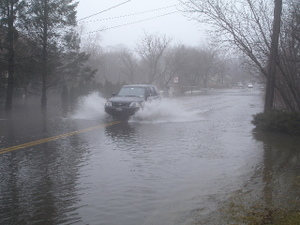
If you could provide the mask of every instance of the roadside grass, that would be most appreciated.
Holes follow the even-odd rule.
[[[300,225],[300,205],[298,192],[295,193],[294,199],[283,201],[278,201],[273,193],[269,193],[265,192],[264,187],[259,187],[262,188],[258,193],[252,190],[240,190],[234,193],[222,206],[220,210],[222,220],[227,222],[223,224],[238,225]],[[295,135],[300,135],[300,113],[295,113],[279,111],[273,111],[269,113],[260,113],[253,116],[252,123],[256,126],[255,131],[266,131],[280,134]],[[292,185],[295,190],[300,190],[300,177],[298,176]],[[274,203],[276,198],[276,204]]]
[[[293,211],[286,209],[282,209],[269,207],[269,208],[259,204],[246,208],[243,205],[231,202],[228,207],[222,209],[223,213],[226,214],[226,218],[227,224],[235,225],[239,225],[243,224],[248,225],[300,225],[300,211]]]
[[[255,196],[251,191],[247,191],[239,190],[228,199],[223,205],[220,210],[222,220],[227,222],[223,224],[238,225],[300,225],[300,213],[299,202],[293,202],[288,206],[273,205],[272,203],[266,203],[264,199],[259,198],[259,196]]]

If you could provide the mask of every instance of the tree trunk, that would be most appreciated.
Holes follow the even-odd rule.
[[[272,110],[274,102],[275,85],[276,71],[276,63],[278,55],[278,43],[280,31],[281,18],[282,6],[282,0],[275,0],[274,14],[273,31],[271,43],[270,55],[269,62],[268,73],[266,91],[265,99],[264,112],[268,112]]]
[[[69,94],[68,87],[65,85],[63,85],[62,90],[61,100],[62,102],[61,101],[62,106],[63,116],[66,116],[68,112],[69,108]]]
[[[14,3],[11,1],[9,5],[8,22],[8,40],[9,44],[8,55],[9,55],[8,62],[8,74],[7,87],[6,98],[5,109],[7,113],[10,113],[12,109],[13,92],[14,84],[14,24],[13,5]]]
[[[14,63],[13,54],[14,53],[10,54],[10,58],[8,62],[8,74],[7,85],[6,98],[5,109],[7,113],[11,112],[12,108],[13,93],[14,85]]]
[[[46,72],[44,71],[42,75],[42,90],[41,105],[42,110],[46,110],[47,104],[47,87],[46,85],[47,81],[46,76]],[[45,70],[45,67],[44,68]]]
[[[42,56],[43,62],[42,81],[42,91],[41,104],[41,108],[44,112],[46,110],[47,104],[47,85],[48,67],[48,58],[47,54],[48,42],[48,1],[46,0],[44,0],[44,11],[43,30],[43,45]]]

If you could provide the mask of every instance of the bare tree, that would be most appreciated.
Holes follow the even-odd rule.
[[[239,50],[243,52],[246,56],[250,58],[253,63],[266,78],[269,73],[273,72],[266,69],[269,62],[271,49],[276,45],[276,42],[271,45],[271,41],[270,37],[273,32],[272,21],[272,14],[269,1],[263,0],[253,1],[249,0],[237,1],[230,1],[208,0],[205,1],[189,0],[184,3],[187,11],[192,14],[192,18],[202,23],[207,23],[211,25],[215,28],[216,33],[214,33],[216,37],[220,37],[222,41],[236,47]],[[272,83],[268,86],[272,89]],[[268,101],[272,100],[269,96]],[[272,53],[276,54],[276,51]]]
[[[202,81],[203,87],[206,88],[208,87],[208,82],[214,77],[220,73],[222,66],[222,61],[219,59],[218,50],[213,48],[207,48],[209,49],[204,49],[200,50],[200,57],[201,55],[200,62],[199,62],[201,67],[200,76],[199,80],[200,78]]]
[[[184,65],[186,62],[186,47],[183,45],[178,45],[172,47],[167,50],[165,55],[164,57],[164,61],[166,70],[165,74],[162,78],[163,85],[167,91],[171,81],[177,76],[178,77],[182,75],[184,70]]]
[[[119,58],[121,63],[119,66],[120,70],[127,78],[130,83],[135,83],[138,66],[137,60],[134,55],[131,51],[125,48],[120,52]]]
[[[97,71],[95,75],[95,81],[100,83],[104,83],[107,79],[107,76],[105,62],[105,51],[101,45],[101,42],[98,40],[101,40],[101,36],[97,32],[96,34],[87,36],[87,37],[82,38],[82,42],[81,47],[82,51],[83,51],[90,55],[87,65],[93,68],[97,69]]]
[[[164,74],[166,68],[162,68],[162,59],[165,52],[169,46],[171,42],[171,39],[167,38],[166,36],[162,36],[151,34],[145,34],[145,35],[142,39],[140,44],[138,44],[136,50],[142,61],[141,61],[144,66],[148,79],[148,83],[150,84],[157,80]]]
[[[185,49],[185,61],[182,67],[184,76],[188,83],[192,86],[202,87],[207,88],[209,83],[212,79],[214,77],[220,73],[220,67],[222,64],[219,58],[217,49],[211,48],[202,48],[190,47]]]

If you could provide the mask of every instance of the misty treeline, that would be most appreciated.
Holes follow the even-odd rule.
[[[172,86],[176,86],[179,93],[190,90],[190,88],[229,87],[243,81],[249,81],[251,78],[244,73],[239,59],[235,58],[229,59],[229,55],[217,46],[213,45],[207,45],[200,47],[194,47],[173,43],[172,39],[164,35],[155,33],[154,34],[144,33],[136,42],[135,46],[131,49],[123,45],[120,45],[109,48],[102,48],[99,42],[99,38],[91,37],[85,37],[82,47],[84,51],[90,53],[89,67],[97,68],[97,72],[94,79],[98,84],[103,84],[104,93],[111,95],[112,92],[116,91],[122,84],[135,83],[139,83],[156,84],[161,90],[165,91]],[[179,81],[174,84],[174,79]]]
[[[135,47],[117,46],[105,49],[101,45],[101,33],[94,35],[86,35],[81,33],[76,20],[76,8],[78,3],[72,0],[7,0],[0,2],[0,101],[5,102],[6,110],[11,110],[13,96],[20,96],[35,95],[40,96],[42,108],[46,108],[47,102],[47,95],[51,89],[63,95],[63,101],[74,102],[78,96],[86,94],[94,90],[100,91],[104,95],[109,95],[125,83],[153,83],[163,90],[167,90],[170,86],[175,85],[179,86],[182,92],[195,88],[220,87],[229,87],[241,82],[252,81],[242,69],[246,67],[256,80],[266,84],[269,76],[271,46],[273,33],[274,7],[269,0],[244,0],[238,1],[228,0],[224,1],[210,0],[205,1],[189,0],[182,2],[183,13],[202,24],[207,23],[216,29],[210,28],[210,44],[206,43],[200,47],[192,47],[174,43],[171,38],[161,34],[150,34],[146,32],[143,36],[137,39]],[[276,65],[275,94],[274,102],[287,110],[299,112],[300,108],[299,56],[300,22],[299,2],[295,0],[289,1],[285,0],[282,5],[281,23],[278,46],[278,55],[275,60]]]
[[[257,73],[259,79],[267,83],[266,101],[271,101],[267,107],[274,108],[279,107],[292,112],[300,112],[300,50],[299,46],[300,42],[300,4],[299,0],[276,0],[272,1],[268,0],[244,0],[240,1],[228,0],[226,1],[212,0],[201,1],[197,0],[182,1],[187,15],[200,23],[204,23],[214,27],[214,31],[210,34],[214,37],[218,37],[221,42],[229,47],[233,47],[244,54],[248,59],[247,63],[251,69]],[[269,90],[274,90],[274,96],[268,97]]]
[[[213,45],[200,48],[174,44],[170,38],[160,34],[150,34],[146,33],[136,42],[136,46],[132,49],[121,46],[110,48],[102,48],[101,43],[101,34],[91,35],[81,35],[81,29],[77,26],[76,15],[76,8],[78,3],[72,0],[8,0],[0,2],[0,31],[1,35],[0,42],[0,100],[5,103],[6,110],[11,111],[13,98],[22,96],[26,98],[33,95],[40,96],[42,109],[46,109],[49,91],[61,94],[65,106],[70,103],[75,102],[78,96],[87,94],[91,91],[96,90],[107,96],[116,91],[124,83],[153,83],[163,90],[168,89],[170,85],[174,84],[174,78],[178,77],[178,83],[181,87],[181,91],[195,87],[229,86],[240,81],[247,80],[239,67],[240,62],[236,59],[228,60],[224,51]]]

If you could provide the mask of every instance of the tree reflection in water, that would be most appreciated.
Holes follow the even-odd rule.
[[[290,136],[271,133],[257,132],[252,134],[256,140],[262,143],[263,159],[261,165],[258,165],[256,172],[248,183],[244,186],[243,190],[236,191],[224,205],[220,211],[222,217],[231,222],[250,224],[294,224],[299,220],[300,196],[300,140],[298,136]],[[291,222],[287,222],[288,218]],[[284,223],[280,222],[285,221]]]
[[[85,154],[85,149],[78,138],[73,136],[52,142],[45,143],[17,151],[13,151],[0,156],[0,169],[1,173],[0,184],[0,224],[70,224],[80,221],[80,217],[75,213],[70,214],[80,207],[77,187],[78,171],[80,167],[82,155]],[[42,117],[36,117],[35,123],[40,125],[28,130],[30,123],[20,126],[20,123],[14,122],[10,120],[5,121],[7,125],[8,142],[3,143],[7,146],[13,146],[19,143],[25,142],[22,138],[22,133],[27,132],[28,136],[34,132],[40,134],[31,138],[38,140],[42,138],[55,136],[58,128],[58,130],[68,129],[68,124],[60,123],[61,128],[52,125],[50,120],[45,113]]]

